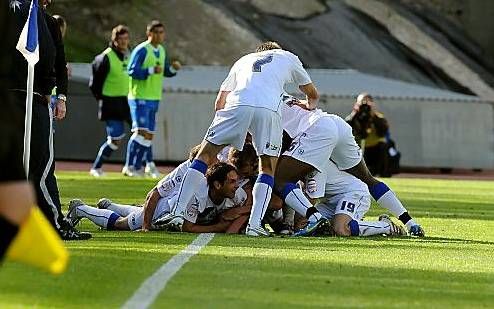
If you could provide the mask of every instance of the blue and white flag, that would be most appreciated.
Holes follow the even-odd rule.
[[[22,53],[24,57],[27,61],[29,65],[33,67],[39,60],[39,53],[38,30],[37,18],[38,14],[38,0],[32,0],[31,3],[28,19],[27,20],[20,35],[16,48]]]

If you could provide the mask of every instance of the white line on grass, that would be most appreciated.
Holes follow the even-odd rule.
[[[127,302],[121,308],[148,308],[154,301],[159,294],[165,287],[171,278],[180,270],[183,265],[187,263],[190,258],[195,255],[213,239],[214,234],[210,233],[202,233],[189,245],[183,250],[171,258],[168,262],[164,264],[151,276],[147,280],[143,282],[139,288]]]

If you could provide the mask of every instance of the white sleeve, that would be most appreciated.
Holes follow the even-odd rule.
[[[167,197],[172,190],[174,189],[177,184],[176,183],[173,179],[173,175],[172,174],[168,174],[168,175],[161,179],[156,186],[156,188],[158,192],[161,197]]]
[[[236,190],[234,200],[234,207],[241,206],[244,204],[247,199],[247,193],[240,187]]]
[[[236,85],[236,67],[237,69],[236,62],[232,67],[228,75],[223,82],[220,87],[220,91],[232,91],[235,89]]]
[[[325,193],[326,178],[327,176],[326,171],[322,172],[317,171],[312,173],[307,177],[306,182],[306,192],[310,198],[314,199],[324,197]]]
[[[308,73],[307,73],[298,57],[295,55],[290,53],[290,57],[292,64],[292,75],[291,77],[293,82],[298,85],[306,85],[312,83],[312,81]]]
[[[188,221],[192,223],[196,223],[197,218],[200,212],[199,209],[199,203],[196,197],[193,197],[193,201],[192,201],[188,204],[186,209],[184,218]]]

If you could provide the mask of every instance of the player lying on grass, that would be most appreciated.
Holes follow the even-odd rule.
[[[187,206],[186,218],[181,231],[199,233],[208,232],[219,232],[238,233],[247,222],[251,205],[246,204],[247,196],[244,190],[238,187],[238,175],[234,166],[226,163],[218,163],[209,168],[206,174],[207,183],[202,183]],[[164,197],[158,188],[154,187],[147,195],[144,207],[116,204],[107,199],[102,199],[97,203],[98,208],[86,205],[80,200],[70,200],[68,216],[74,226],[81,218],[86,218],[101,227],[111,230],[140,230],[146,231],[160,227],[154,224],[158,219],[170,213],[178,195],[174,193]]]
[[[366,166],[360,150],[352,133],[352,128],[339,116],[326,113],[319,109],[313,110],[308,110],[304,108],[305,103],[289,95],[285,95],[282,111],[283,128],[293,140],[288,150],[283,153],[279,160],[275,175],[275,188],[284,202],[298,213],[306,216],[308,220],[307,226],[294,235],[311,235],[324,220],[321,215],[305,196],[296,183],[315,171],[322,172],[326,163],[331,160],[339,170],[349,173],[359,179],[367,185],[372,196],[380,206],[388,210],[407,226],[410,235],[424,236],[424,231],[410,216],[393,191],[385,184],[372,176]]]
[[[248,181],[255,175],[257,168],[257,157],[254,149],[251,144],[245,144],[244,150],[240,151],[230,147],[225,147],[227,151],[223,156],[218,158],[220,162],[230,163],[232,165],[237,169],[239,187],[242,187],[251,197],[252,185]],[[201,145],[196,145],[190,150],[188,159],[175,168],[174,170],[165,176],[158,182],[156,187],[160,193],[162,197],[166,197],[178,192],[181,183],[188,169],[198,152]]]
[[[406,235],[406,231],[401,226],[397,225],[386,215],[381,215],[378,221],[363,221],[362,219],[369,209],[371,204],[371,197],[368,188],[363,182],[352,175],[339,170],[333,162],[328,161],[323,167],[321,172],[315,172],[310,175],[305,183],[306,192],[311,199],[321,199],[315,207],[322,215],[326,219],[331,220],[331,229],[330,234],[338,236],[368,236],[385,234],[388,235]]]

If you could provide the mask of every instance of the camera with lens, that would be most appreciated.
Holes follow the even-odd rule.
[[[363,125],[367,124],[369,121],[371,117],[371,107],[369,104],[365,103],[364,103],[360,105],[359,110],[356,115],[357,120]]]

